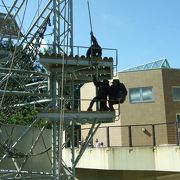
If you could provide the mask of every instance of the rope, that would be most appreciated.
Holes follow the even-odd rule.
[[[59,147],[60,145],[62,146],[63,134],[64,117],[64,107],[63,109],[64,105],[64,71],[65,57],[63,52],[62,64],[62,66],[61,71],[62,69],[61,78],[61,97],[60,112],[60,117],[61,117],[59,125],[60,127],[59,142]],[[61,163],[62,159],[62,147],[60,147],[59,148],[59,162],[58,160],[59,167],[59,171],[58,176],[60,180],[61,175],[60,175],[62,171],[62,167]],[[66,36],[65,34],[64,32],[63,51],[64,53],[65,51],[65,40]],[[66,20],[66,10],[65,8],[64,17]],[[64,23],[64,31],[65,32],[65,26],[66,28],[65,24],[65,20]]]
[[[88,9],[89,17],[90,26],[91,32],[93,32],[92,29],[92,23],[91,16],[90,7],[89,0],[87,0]]]

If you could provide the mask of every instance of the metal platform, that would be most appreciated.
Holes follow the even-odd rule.
[[[58,54],[56,57],[52,56],[46,56],[48,57],[42,56],[40,58],[40,62],[51,72],[61,72],[62,66],[64,63],[65,73],[68,74],[73,74],[74,78],[74,80],[87,80],[87,82],[92,81],[92,75],[94,75],[97,73],[97,69],[98,71],[99,77],[101,77],[105,79],[112,79],[113,75],[113,58],[95,58],[97,57],[91,58],[83,56],[82,57],[76,56],[68,56],[64,57],[64,61],[62,56],[58,57]]]
[[[96,121],[96,123],[110,123],[114,122],[115,118],[115,112],[113,111],[91,111],[93,112],[85,111],[78,112],[76,111],[66,111],[63,116],[64,120],[65,123],[69,123],[69,122],[74,120],[76,123],[81,124],[93,124],[94,122],[95,119]],[[39,119],[43,119],[51,121],[58,121],[62,120],[62,118],[60,112],[39,112],[37,116]]]
[[[71,86],[72,84],[92,82],[92,77],[98,73],[98,76],[102,79],[111,79],[113,76],[113,58],[101,58],[93,57],[93,58],[82,56],[81,57],[77,56],[67,56],[61,57],[63,56],[59,54],[54,55],[44,56],[45,55],[40,56],[40,63],[46,67],[50,73],[50,78],[51,94],[55,96],[51,98],[58,98],[57,90],[61,85],[60,83],[59,86],[55,85],[55,81],[57,84],[60,79],[61,81],[61,75],[62,67],[64,67],[64,71],[66,79],[65,84]],[[91,111],[93,112],[85,111],[74,111],[70,110],[63,113],[63,117],[65,124],[73,121],[78,124],[93,124],[96,120],[96,123],[110,123],[114,122],[115,116],[115,112],[109,111]],[[51,121],[60,121],[62,118],[59,111],[55,109],[50,109],[45,112],[38,112],[38,119],[45,119]],[[72,92],[73,93],[74,89]]]

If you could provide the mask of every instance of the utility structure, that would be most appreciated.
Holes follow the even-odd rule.
[[[17,30],[17,35],[14,41],[18,42],[18,46],[15,45],[13,49],[2,48],[1,55],[1,79],[0,83],[1,87],[0,95],[1,99],[1,116],[0,163],[0,178],[3,179],[54,179],[52,180],[66,179],[75,180],[75,169],[83,153],[88,146],[101,123],[113,122],[115,117],[115,113],[110,111],[102,112],[98,111],[92,112],[82,111],[81,107],[84,101],[80,99],[80,88],[84,83],[91,82],[94,74],[102,79],[112,79],[114,72],[117,66],[117,49],[102,48],[103,54],[107,54],[107,57],[99,58],[93,57],[84,57],[87,47],[73,46],[73,0],[49,0],[38,15],[26,32],[22,33],[23,18]],[[25,107],[33,104],[38,112],[29,126],[25,128],[21,134],[16,133],[17,138],[12,138],[15,127],[11,128],[6,124],[7,118],[12,118],[12,114],[16,113],[20,107]],[[3,0],[2,1],[7,12],[2,18],[2,22],[6,23],[8,19],[12,19],[15,23],[23,8],[24,15],[28,4],[28,0],[25,1],[15,0],[11,7],[7,8]],[[49,45],[51,51],[44,54],[40,53],[41,43],[47,29],[49,20],[52,20],[51,27],[53,39],[51,45]],[[75,130],[83,124],[91,124],[91,127],[84,142],[80,148],[79,154],[75,157],[75,148],[80,137],[79,131]],[[39,170],[35,164],[37,163],[34,157],[37,158],[42,155],[49,160],[49,165],[44,169]],[[71,166],[67,166],[63,159],[63,151],[68,145],[71,150]],[[47,72],[37,72],[32,67],[38,55],[40,58],[40,63],[46,68]],[[41,121],[45,122],[32,141],[26,142],[35,130],[34,126]],[[47,126],[50,127],[51,135],[51,147],[47,147],[44,137]],[[1,42],[6,38],[12,38],[11,34],[5,31],[1,31]],[[28,143],[26,150],[22,149],[22,142]],[[42,139],[43,148],[39,148],[40,139]],[[112,57],[108,57],[110,53]]]

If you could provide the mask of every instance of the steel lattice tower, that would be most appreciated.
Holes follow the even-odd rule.
[[[112,49],[115,53],[115,65],[112,58],[96,59],[98,58],[88,58],[79,54],[80,47],[73,47],[73,0],[48,0],[39,11],[37,16],[32,22],[30,26],[25,32],[21,32],[23,25],[24,15],[20,23],[16,23],[28,7],[28,0],[16,0],[12,3],[11,7],[7,8],[4,1],[2,1],[7,13],[2,14],[1,22],[5,22],[5,25],[13,23],[20,26],[15,29],[14,35],[16,44],[12,49],[3,49],[0,64],[1,75],[0,86],[0,93],[1,107],[0,120],[1,124],[0,129],[0,179],[30,179],[75,180],[75,169],[81,157],[91,141],[98,128],[102,122],[113,122],[114,118],[114,112],[91,112],[81,111],[79,103],[80,99],[76,100],[75,93],[85,82],[91,82],[94,75],[99,76],[103,79],[111,79],[113,76],[113,71],[117,66],[117,50]],[[33,118],[33,121],[20,134],[16,128],[9,128],[6,122],[23,107],[34,105],[38,112]],[[75,126],[87,123],[91,125],[90,129],[84,142],[81,146],[78,155],[75,155]],[[45,33],[48,28],[50,18],[51,20],[51,30],[52,40],[48,39],[50,50],[48,57],[44,57],[40,51],[42,40],[46,38]],[[36,157],[40,157],[40,161],[42,153],[48,160],[49,164],[47,170],[35,170],[31,164],[36,163]],[[71,159],[71,165],[67,165],[63,159],[63,151],[68,142],[70,143]],[[47,71],[41,72],[34,69],[32,68],[38,56],[40,63],[44,66]],[[7,37],[11,40],[12,36],[11,32],[0,31],[0,43]],[[46,131],[51,132],[51,142],[47,143],[45,141]],[[67,101],[71,106],[70,111],[66,112],[64,107]],[[45,122],[37,132],[36,124],[42,121]],[[23,143],[27,143],[27,148],[21,149]],[[14,130],[17,137],[12,138]],[[49,125],[51,126],[50,130],[46,130]],[[27,139],[31,137],[31,141],[27,141]],[[74,56],[75,48],[77,54]],[[68,134],[68,139],[65,135]],[[48,147],[49,143],[51,147]]]

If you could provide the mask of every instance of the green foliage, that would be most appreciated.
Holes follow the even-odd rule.
[[[8,124],[12,124],[28,126],[34,121],[36,116],[38,112],[38,111],[35,110],[34,107],[30,106],[25,106],[27,107],[19,107],[17,111],[15,111],[17,112],[11,115],[11,116],[8,120]],[[45,120],[40,120],[35,124],[35,128],[36,127],[40,128],[47,124]],[[49,123],[46,128],[50,129],[51,127]]]
[[[34,118],[37,114],[37,112],[33,107],[29,106],[27,107],[22,107],[18,108],[17,112],[13,114],[12,115],[9,119],[8,122],[10,124],[28,125],[32,123]]]
[[[6,116],[1,110],[0,115],[0,123],[4,123],[4,119],[6,119]]]

